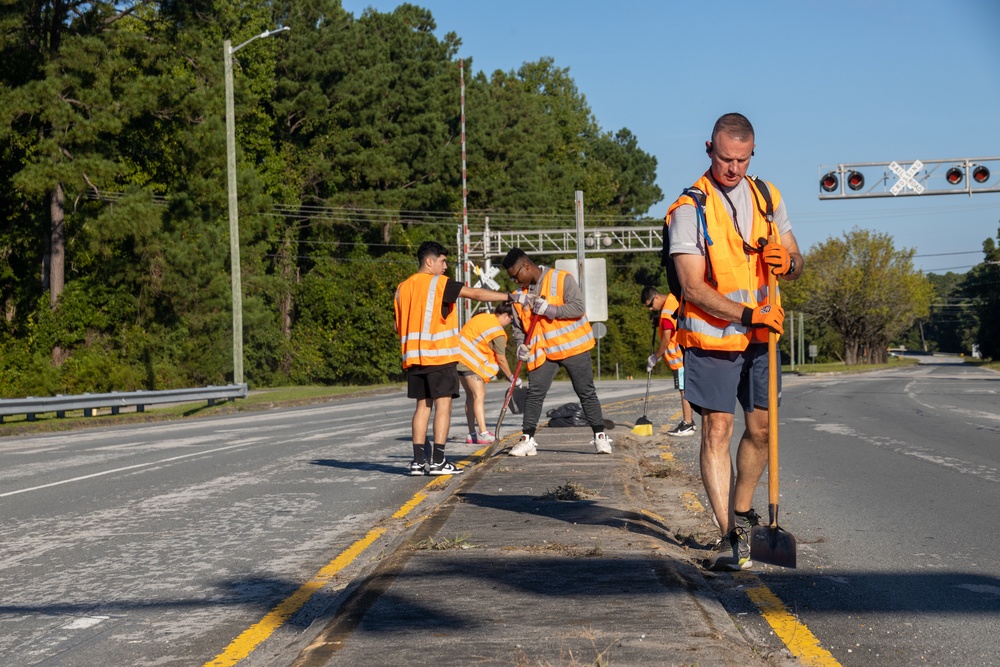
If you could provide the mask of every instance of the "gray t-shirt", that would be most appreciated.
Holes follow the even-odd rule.
[[[696,254],[704,256],[705,252],[703,235],[699,227],[696,210],[693,205],[687,204],[678,207],[671,213],[668,227],[671,255],[680,254]],[[748,181],[744,179],[732,189],[721,188],[729,198],[735,208],[739,229],[744,241],[752,246],[757,247],[756,239],[751,239],[753,215],[756,205]],[[774,218],[779,234],[784,234],[792,230],[783,198],[775,210]],[[720,195],[724,206],[732,219],[733,211],[726,199]]]

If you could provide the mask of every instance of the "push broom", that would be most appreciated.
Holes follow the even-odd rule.
[[[646,416],[652,369],[650,368],[647,373],[647,381],[643,409],[643,415],[637,420],[635,425],[631,433],[642,436],[653,436],[653,424]],[[656,323],[654,322],[652,336],[651,355],[656,353]]]

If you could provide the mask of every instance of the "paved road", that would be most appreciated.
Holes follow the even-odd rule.
[[[0,563],[0,654],[9,665],[197,665],[209,660],[379,521],[405,503],[427,480],[401,475],[412,454],[408,443],[412,402],[398,394],[343,400],[325,405],[180,422],[102,429],[0,440]],[[605,381],[598,387],[603,403],[643,396],[645,382]],[[449,446],[452,456],[471,453],[476,447],[464,445],[464,418],[456,404],[453,434],[463,439]],[[568,383],[556,383],[546,408],[575,399]],[[490,387],[488,412],[498,413],[502,387]],[[317,614],[330,599],[318,595],[309,603]],[[512,415],[507,422],[510,430],[518,428],[520,419]],[[309,621],[309,607],[295,618]]]
[[[936,357],[917,367],[862,375],[786,380],[781,415],[781,524],[798,538],[799,568],[795,571],[767,569],[760,575],[843,665],[996,665],[1000,639],[995,630],[1000,619],[1000,534],[991,527],[1000,496],[1000,375]],[[758,509],[766,507],[766,484],[761,485]],[[719,589],[732,588],[735,582],[718,580]]]
[[[408,436],[411,402],[397,394],[266,413],[0,440],[0,563],[0,651],[6,665],[199,665],[209,660],[374,525],[412,496],[427,480],[397,475],[409,459]],[[1000,588],[999,538],[987,523],[1000,499],[1000,400],[1000,375],[958,365],[932,364],[866,375],[786,379],[781,422],[782,524],[799,538],[799,570],[760,567],[754,571],[844,665],[995,664]],[[744,594],[744,576],[712,576],[712,585],[750,636],[770,632]],[[604,403],[643,396],[645,382],[601,382]],[[320,594],[295,619],[305,624],[331,601]],[[570,387],[558,383],[547,408],[573,399]],[[500,387],[492,387],[490,414],[497,413]],[[473,446],[452,443],[452,454],[472,453]],[[762,484],[756,506],[766,508],[766,486]],[[465,435],[456,405],[454,433]]]

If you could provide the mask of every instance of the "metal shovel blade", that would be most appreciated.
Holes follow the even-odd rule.
[[[751,556],[752,560],[781,567],[796,568],[796,541],[794,536],[777,525],[777,505],[769,505],[771,520],[770,525],[762,525],[754,526],[751,531],[750,542]]]

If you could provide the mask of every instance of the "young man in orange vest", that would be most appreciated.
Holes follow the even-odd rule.
[[[523,414],[522,436],[509,452],[510,456],[533,456],[537,454],[537,444],[534,437],[545,397],[560,366],[566,369],[594,435],[591,442],[598,454],[612,454],[612,441],[605,433],[601,405],[595,390],[590,350],[595,346],[595,339],[586,315],[582,292],[571,274],[562,270],[536,265],[520,248],[512,248],[501,262],[510,277],[522,287],[516,292],[518,317],[514,321],[513,334],[518,346],[518,358],[526,363],[529,371],[529,386]],[[524,340],[533,318],[538,320],[530,340]]]
[[[650,311],[659,312],[660,344],[656,352],[647,359],[647,372],[651,372],[660,359],[665,359],[673,374],[675,388],[679,390],[682,404],[682,419],[675,427],[667,432],[667,436],[682,437],[693,435],[696,430],[691,406],[684,395],[684,376],[683,353],[675,338],[677,314],[679,302],[673,294],[664,295],[651,286],[646,286],[641,293],[642,302]]]
[[[449,432],[452,400],[459,396],[459,381],[456,367],[461,353],[456,301],[461,297],[484,301],[510,301],[514,295],[486,289],[469,287],[444,275],[447,268],[447,250],[439,243],[427,240],[418,247],[417,257],[420,267],[417,273],[399,284],[395,293],[395,330],[400,337],[403,368],[407,373],[408,397],[417,401],[412,421],[413,459],[409,465],[409,475],[453,475],[464,471],[445,458],[444,451]],[[432,408],[434,412],[432,453],[429,461],[424,449]]]
[[[506,358],[507,335],[505,329],[513,320],[513,310],[510,303],[500,303],[492,313],[486,312],[475,315],[460,330],[461,357],[457,367],[460,381],[466,393],[465,410],[469,432],[466,444],[492,444],[495,435],[487,430],[485,414],[485,385],[501,371],[508,378],[513,377]],[[516,382],[520,387],[521,381],[519,377]]]
[[[760,520],[751,506],[754,491],[768,461],[768,328],[782,334],[784,313],[779,294],[767,294],[768,271],[787,281],[799,278],[804,266],[779,190],[772,185],[745,176],[756,144],[753,127],[743,115],[731,112],[719,118],[705,147],[712,161],[709,170],[692,186],[705,196],[703,204],[687,190],[667,211],[670,251],[683,291],[677,338],[684,351],[686,397],[702,417],[701,468],[703,483],[723,535],[704,565],[711,570],[737,570],[751,567],[748,532]],[[737,400],[744,411],[745,428],[738,442],[735,480],[730,446]],[[772,234],[779,241],[766,243]]]

